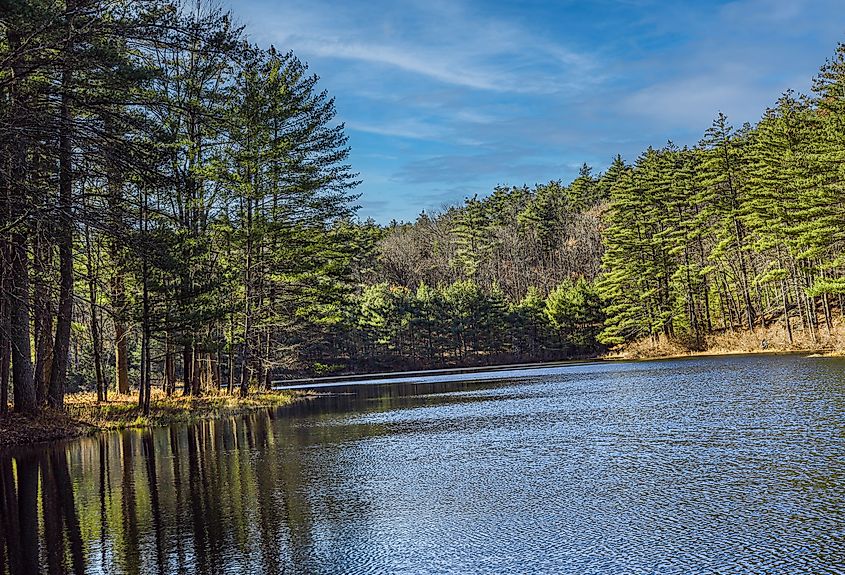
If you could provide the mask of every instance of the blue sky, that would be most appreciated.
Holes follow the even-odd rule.
[[[351,163],[362,178],[359,216],[382,222],[414,219],[422,210],[431,211],[474,194],[487,195],[496,184],[521,185],[558,179],[571,181],[584,161],[602,171],[617,152],[631,162],[648,145],[660,146],[670,139],[681,145],[696,143],[720,109],[736,125],[755,120],[787,88],[807,92],[817,69],[845,37],[845,0],[737,0],[733,1],[575,0],[243,0],[229,4],[255,42],[293,51],[321,77],[320,85],[335,96],[339,120],[346,124],[352,150]]]

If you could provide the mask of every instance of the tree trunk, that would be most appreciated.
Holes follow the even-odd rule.
[[[128,365],[128,344],[127,346],[128,330],[126,325],[122,319],[116,316],[114,319],[115,335],[115,377],[118,393],[124,395],[129,394]]]
[[[22,223],[17,223],[7,241],[3,237],[0,246],[4,252],[3,272],[8,272],[4,293],[7,305],[9,352],[12,370],[14,409],[19,412],[35,412],[38,407],[34,381],[31,354],[30,323],[29,263],[27,253],[28,234]],[[2,192],[4,204],[1,216],[10,223],[26,220],[28,199],[25,190],[14,190],[24,181],[26,155],[22,140],[17,139],[9,144],[8,164],[3,166],[5,179]],[[12,118],[17,116],[19,105],[17,79],[19,75],[19,62],[13,62],[11,68],[11,82],[9,90],[9,100]],[[20,39],[12,27],[5,31],[9,47],[13,53],[20,47]]]
[[[823,309],[826,329],[826,331],[829,338],[832,334],[832,326],[831,311],[828,294],[824,293],[822,296]]]
[[[8,391],[10,371],[10,364],[11,354],[9,336],[8,338],[10,325],[8,314],[8,304],[6,296],[6,283],[3,281],[0,293],[0,414],[4,415],[8,413]],[[4,247],[0,244],[0,250]]]
[[[139,385],[139,402],[144,414],[148,416],[150,412],[151,386],[151,357],[150,350],[151,336],[150,313],[149,274],[149,268],[147,250],[142,248],[142,355],[141,361],[142,365],[141,378]],[[146,190],[142,193],[141,208],[141,219],[140,226],[144,241],[148,241],[148,196]]]
[[[790,277],[794,294],[795,294],[799,317],[801,318],[802,330],[806,332],[808,328],[807,316],[805,312],[802,294],[800,289],[797,269],[795,264],[793,261]]]
[[[244,285],[244,326],[242,350],[242,368],[240,390],[240,396],[245,397],[248,393],[249,385],[251,377],[251,364],[252,360],[251,353],[252,311],[251,307],[252,283],[252,200],[248,198],[246,202],[247,208],[247,222],[246,253]]]
[[[222,389],[223,382],[222,371],[222,353],[219,347],[216,352],[214,366],[215,367],[214,372],[215,380],[216,384],[216,388],[218,392]]]
[[[9,243],[5,237],[0,237],[0,414],[8,414],[8,393],[10,380],[11,354],[9,335],[11,327],[10,320],[9,297],[11,285],[11,277]],[[0,206],[0,222],[5,222],[8,211],[8,204]],[[6,190],[0,190],[0,202],[7,200]]]
[[[192,343],[186,343],[183,348],[183,395],[188,396],[192,394],[193,366],[194,359],[193,358],[194,352]]]
[[[145,383],[146,379],[145,375],[148,367],[146,361],[147,356],[146,351],[147,342],[146,335],[146,330],[142,329],[140,363],[139,368],[139,383],[138,387],[139,391],[138,398],[138,407],[142,410],[144,409],[146,388]]]
[[[52,309],[48,284],[50,272],[51,249],[42,231],[36,237],[34,249],[34,262],[36,277],[33,306],[34,322],[35,365],[34,372],[37,399],[39,406],[46,403],[51,366],[53,335]]]
[[[193,354],[191,386],[192,394],[196,396],[200,396],[202,391],[201,384],[201,350],[198,350],[195,344]]]
[[[90,308],[92,344],[98,402],[107,401],[107,389],[105,384],[102,366],[102,352],[97,303],[97,293],[91,241],[89,228],[86,225],[85,232],[86,254]]]
[[[229,331],[227,349],[227,393],[231,395],[234,389],[235,375],[235,328],[234,313],[229,313]]]
[[[142,350],[143,356],[143,361],[145,368],[143,371],[143,378],[139,386],[144,389],[142,409],[145,415],[150,415],[151,395],[151,386],[152,382],[151,375],[151,354],[150,350],[151,334],[151,330],[148,321],[143,330],[144,345]]]
[[[785,325],[788,337],[789,344],[792,345],[794,340],[793,341],[793,336],[791,324],[789,316],[788,299],[788,292],[785,278],[781,282],[782,299],[784,320]]]
[[[14,392],[15,411],[30,413],[35,412],[38,408],[31,355],[29,289],[29,265],[26,248],[27,238],[23,232],[16,232],[12,237],[11,260],[10,318],[11,326],[10,332],[12,373]]]
[[[73,240],[72,155],[70,94],[73,70],[70,61],[70,54],[73,48],[73,23],[69,20],[67,24],[67,42],[61,82],[62,92],[60,110],[59,140],[59,231],[57,239],[59,256],[60,288],[53,359],[48,392],[48,404],[55,408],[63,409],[67,374],[73,305],[74,272],[73,267]],[[69,14],[75,7],[75,0],[66,0],[66,7]]]
[[[172,345],[169,332],[167,333],[165,343],[165,392],[168,397],[172,395],[175,389],[175,364],[173,354]]]
[[[115,386],[119,394],[124,395],[129,393],[127,336],[126,311],[127,306],[124,282],[124,276],[125,268],[124,257],[116,236],[125,227],[121,215],[124,210],[121,174],[115,166],[109,165],[107,173],[108,197],[108,214],[111,231],[114,235],[108,239],[107,247],[112,265],[110,285],[111,313],[114,325],[115,335],[114,345],[115,357]],[[106,119],[106,131],[110,138],[117,138],[110,114]]]

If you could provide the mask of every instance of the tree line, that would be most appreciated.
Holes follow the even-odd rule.
[[[836,316],[845,310],[845,236],[842,225],[845,194],[845,44],[821,68],[809,96],[785,92],[756,124],[736,128],[720,113],[696,146],[679,147],[670,142],[661,148],[648,148],[630,165],[617,155],[605,172],[596,176],[586,164],[571,184],[556,182],[529,187],[499,187],[484,199],[474,197],[434,215],[423,213],[414,223],[390,224],[376,245],[376,266],[367,287],[351,301],[345,341],[352,346],[344,355],[378,363],[423,366],[557,358],[592,354],[637,340],[673,340],[692,350],[705,349],[708,335],[780,326],[790,346],[798,340],[812,345],[834,329]]]
[[[823,65],[809,97],[786,92],[757,123],[734,129],[721,113],[696,146],[649,148],[630,165],[618,155],[600,175],[585,164],[572,182],[496,188],[491,194],[385,226],[357,219],[354,190],[359,178],[348,164],[349,146],[332,99],[296,55],[253,44],[233,16],[205,0],[23,0],[2,5],[0,30],[0,412],[62,408],[66,390],[96,388],[99,400],[137,388],[141,408],[149,410],[153,386],[190,395],[215,390],[244,394],[286,375],[543,360],[588,356],[635,340],[671,338],[694,350],[705,347],[708,334],[780,324],[792,338],[814,339],[833,327],[844,289],[842,216],[845,187],[845,46]]]
[[[438,213],[422,214],[414,223],[393,223],[374,230],[375,241],[366,267],[360,268],[360,287],[339,302],[332,337],[301,347],[299,365],[316,367],[319,373],[476,365],[522,361],[542,361],[594,355],[598,349],[596,338],[603,322],[602,305],[595,287],[603,251],[601,236],[603,200],[609,192],[609,176],[596,177],[586,165],[577,179],[569,185],[556,182],[528,187],[499,187],[489,196],[468,198],[463,205],[449,207]]]
[[[122,394],[137,386],[140,406],[148,412],[153,380],[171,394],[179,381],[184,394],[197,394],[215,386],[245,394],[250,387],[267,385],[271,371],[285,361],[304,329],[296,318],[320,316],[322,306],[348,289],[349,267],[359,252],[359,228],[353,225],[355,175],[347,164],[348,148],[343,126],[335,121],[334,101],[295,55],[253,45],[229,13],[204,0],[25,0],[3,3],[0,24],[0,410],[36,411],[45,405],[61,409],[66,389],[91,378],[102,401],[113,386]]]

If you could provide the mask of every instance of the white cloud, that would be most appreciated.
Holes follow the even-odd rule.
[[[424,53],[420,50],[388,45],[354,43],[329,40],[325,38],[314,38],[302,39],[290,38],[303,54],[320,57],[335,58],[367,62],[390,66],[409,72],[419,74],[449,84],[484,90],[509,91],[515,89],[522,92],[517,86],[503,83],[501,75],[496,72],[477,68],[469,70],[451,58],[434,52]]]
[[[361,132],[392,137],[425,140],[436,140],[445,138],[442,128],[432,123],[410,120],[404,120],[393,122],[388,124],[368,123],[356,121],[350,121],[346,123],[346,127],[351,130]]]
[[[650,85],[631,94],[622,100],[621,108],[628,115],[648,116],[658,121],[662,126],[673,126],[677,128],[698,128],[703,132],[720,110],[726,112],[737,124],[756,119],[764,108],[766,102],[774,96],[756,89],[753,84],[735,76],[714,73],[712,74],[677,78]]]
[[[280,11],[271,15],[257,13],[250,27],[259,29],[262,36],[293,50],[305,59],[324,58],[378,65],[450,85],[484,91],[545,94],[566,90],[570,91],[595,81],[597,67],[591,57],[522,29],[514,24],[471,11],[461,2],[404,2],[356,11],[353,3],[339,5],[323,0],[308,2],[290,2]]]

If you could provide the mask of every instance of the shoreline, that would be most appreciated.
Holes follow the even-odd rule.
[[[807,357],[843,357],[843,352],[831,350],[794,349],[724,350],[717,351],[711,350],[693,351],[663,355],[658,354],[652,355],[627,355],[623,352],[602,356],[601,360],[609,362],[642,362],[681,359],[759,355],[763,356],[790,355],[803,355]]]
[[[824,347],[813,348],[791,347],[792,348],[744,349],[719,350],[709,349],[694,351],[663,353],[658,352],[651,354],[638,352],[634,353],[624,350],[609,353],[598,358],[603,361],[614,362],[626,362],[653,361],[696,358],[759,355],[801,355],[818,358],[827,357],[831,358],[840,357],[845,357],[845,351]]]
[[[310,378],[282,379],[272,380],[273,389],[279,391],[290,391],[314,389],[349,384],[379,382],[389,382],[394,379],[436,376],[445,376],[540,368],[575,365],[603,361],[602,355],[564,360],[552,360],[545,362],[507,363],[465,367],[422,369],[424,370],[406,370],[389,372],[358,373],[333,376],[322,376]]]
[[[275,387],[269,391],[254,393],[245,398],[214,393],[197,397],[165,396],[161,390],[154,390],[150,416],[143,416],[137,405],[137,395],[115,395],[107,402],[97,404],[95,395],[89,391],[67,395],[65,411],[45,409],[36,416],[12,413],[0,417],[0,450],[66,440],[107,431],[136,428],[150,428],[243,414],[256,409],[282,407],[318,395],[313,389],[327,385],[384,380],[410,375],[447,375],[578,364],[587,362],[648,361],[739,355],[772,355],[803,354],[809,357],[845,357],[845,325],[838,323],[830,334],[818,334],[815,342],[799,337],[790,345],[783,330],[776,327],[707,336],[705,350],[689,350],[676,341],[661,337],[656,343],[650,340],[637,341],[595,357],[569,360],[426,370],[373,373],[273,381]],[[770,344],[765,348],[760,346],[763,339]]]
[[[57,442],[109,431],[116,431],[124,429],[150,428],[243,414],[253,410],[287,406],[314,395],[300,391],[282,391],[256,392],[245,398],[221,394],[212,394],[196,397],[173,396],[168,398],[159,390],[155,390],[149,415],[144,417],[137,405],[137,395],[115,395],[107,402],[97,403],[95,394],[86,391],[67,395],[65,411],[46,409],[34,416],[16,413],[0,416],[0,450]]]
[[[625,349],[599,356],[595,359],[609,362],[616,361],[624,362],[631,361],[651,361],[706,357],[721,357],[755,355],[804,355],[810,357],[845,357],[845,350],[828,347],[784,347],[760,349],[746,349],[742,348],[730,349],[710,349],[666,352],[659,348],[653,353],[645,353],[641,350],[631,351]]]
[[[784,326],[780,324],[764,327],[758,326],[753,331],[740,330],[704,335],[702,350],[690,349],[678,341],[662,336],[656,341],[646,339],[628,343],[606,353],[602,358],[606,360],[650,360],[710,356],[722,356],[748,354],[803,354],[821,357],[836,357],[845,355],[845,321],[838,317],[828,331],[824,326],[814,333],[806,332],[794,326],[791,342]]]

